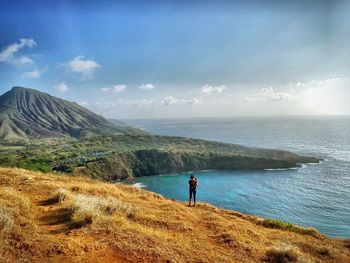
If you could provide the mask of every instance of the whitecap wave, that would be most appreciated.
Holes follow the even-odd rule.
[[[281,171],[292,170],[296,170],[301,167],[292,167],[290,168],[276,168],[264,169],[264,171]],[[302,168],[304,168],[303,166]]]
[[[140,182],[137,182],[139,183],[135,183],[131,185],[137,188],[144,188],[148,186]]]

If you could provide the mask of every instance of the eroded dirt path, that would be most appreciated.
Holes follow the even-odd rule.
[[[135,262],[133,259],[129,259],[122,251],[116,251],[111,249],[108,245],[108,240],[97,240],[85,234],[85,230],[76,225],[73,224],[71,218],[71,211],[50,198],[50,193],[37,195],[33,201],[36,205],[36,220],[38,229],[37,230],[39,236],[44,237],[43,240],[50,240],[50,244],[42,244],[42,247],[46,249],[40,253],[43,255],[34,256],[35,262],[107,262],[118,262],[122,263]],[[38,245],[40,248],[40,242]]]

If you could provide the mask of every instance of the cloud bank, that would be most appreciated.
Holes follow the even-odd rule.
[[[165,96],[161,101],[161,102],[164,106],[181,105],[195,105],[200,103],[200,100],[196,98],[188,99],[181,99],[171,96]]]
[[[205,85],[202,87],[202,91],[201,91],[203,95],[210,96],[214,94],[219,94],[225,91],[226,90],[226,86],[222,85],[223,86],[215,86]]]
[[[249,102],[258,102],[271,100],[273,101],[292,100],[296,99],[295,98],[291,93],[285,92],[276,91],[273,87],[269,87],[267,88],[261,88],[260,92],[256,95],[251,96],[244,98]]]
[[[22,66],[28,64],[30,64],[34,62],[29,56],[17,56],[17,53],[21,50],[27,47],[30,48],[36,46],[36,42],[33,39],[23,38],[16,43],[13,43],[4,48],[0,53],[0,62],[6,62],[12,64],[16,66]]]

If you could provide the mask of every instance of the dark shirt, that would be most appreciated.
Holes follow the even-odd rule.
[[[190,189],[195,190],[197,188],[198,184],[196,179],[192,180],[189,180],[189,185]]]

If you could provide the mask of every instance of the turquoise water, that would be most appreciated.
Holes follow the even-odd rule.
[[[338,237],[350,237],[350,117],[309,117],[297,118],[289,117],[287,118],[244,118],[168,120],[130,120],[130,124],[156,134],[185,136],[226,142],[243,144],[248,146],[283,149],[319,157],[326,159],[322,163],[314,165],[308,164],[299,169],[279,170],[247,171],[204,171],[194,173],[200,184],[197,193],[197,198],[202,201],[211,203],[219,207],[271,218],[279,219],[307,227],[311,226],[328,235]],[[156,176],[137,178],[126,182],[178,200],[186,201],[188,197],[188,180],[189,174],[184,174]]]

